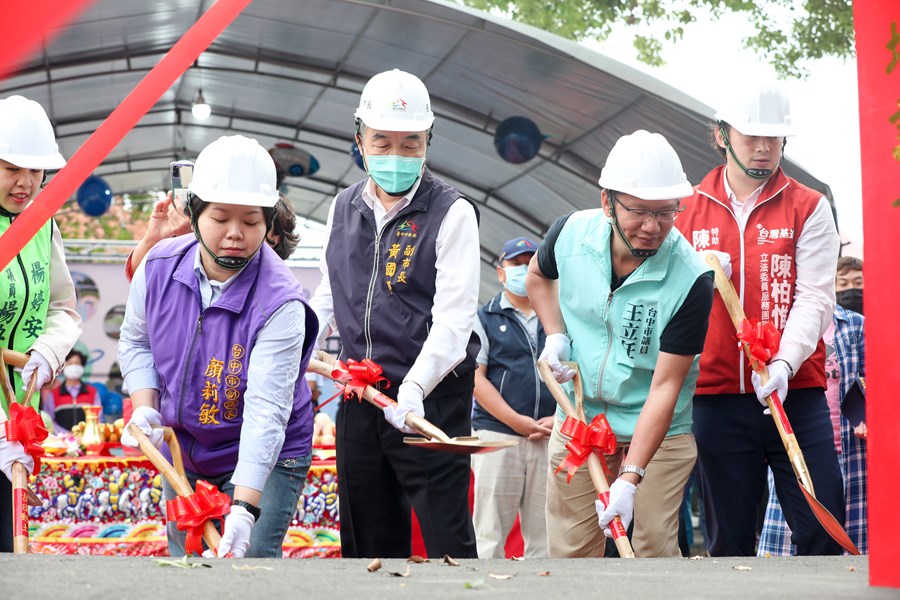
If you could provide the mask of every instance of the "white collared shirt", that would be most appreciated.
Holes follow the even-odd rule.
[[[419,354],[403,381],[418,384],[426,397],[453,368],[463,360],[476,317],[480,279],[480,250],[477,221],[473,207],[463,198],[459,198],[450,207],[439,228],[436,241],[436,277],[431,329]],[[326,259],[328,241],[331,235],[335,205],[333,200],[327,219],[325,241],[320,267],[322,279],[310,303],[320,322],[319,344],[335,330],[332,292]],[[362,192],[362,198],[375,214],[376,224],[379,230],[409,204],[417,190],[421,179],[389,210],[385,210],[375,194],[374,181],[370,178]],[[364,357],[350,357],[358,360]]]
[[[764,180],[762,184],[755,190],[742,202],[740,202],[730,186],[728,180],[726,167],[723,175],[724,187],[734,214],[738,222],[742,233],[745,229],[749,216],[757,202],[768,180]]]

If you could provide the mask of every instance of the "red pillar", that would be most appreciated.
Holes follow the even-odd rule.
[[[900,588],[900,513],[896,506],[900,491],[900,402],[897,396],[900,385],[900,371],[897,367],[900,320],[898,300],[900,296],[900,0],[867,0],[853,2],[858,68],[866,285],[865,291],[868,446],[870,585]]]

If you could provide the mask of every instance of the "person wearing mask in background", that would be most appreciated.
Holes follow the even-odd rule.
[[[568,484],[566,472],[554,472],[567,456],[566,439],[561,433],[565,415],[558,409],[549,444],[550,459],[547,501],[548,540],[550,557],[602,557],[611,519],[619,515],[626,530],[634,517],[633,549],[637,557],[681,557],[678,541],[678,517],[685,486],[697,456],[691,429],[691,403],[713,295],[712,273],[673,226],[684,206],[680,200],[693,192],[676,152],[662,135],[641,130],[619,138],[608,157],[599,179],[602,209],[575,212],[554,222],[529,266],[526,291],[548,335],[540,358],[548,361],[558,382],[568,382],[575,372],[563,363],[571,357],[578,365],[582,380],[585,416],[589,422],[603,412],[618,443],[617,451],[605,457],[611,473],[618,473],[610,488],[608,508],[601,505],[585,465],[576,471]]]
[[[476,208],[459,192],[434,176],[425,166],[434,118],[427,89],[416,76],[396,69],[375,75],[364,87],[356,115],[356,137],[369,177],[340,192],[331,205],[326,226],[326,244],[321,266],[322,280],[311,302],[320,321],[319,344],[335,329],[341,333],[342,359],[370,359],[382,367],[388,382],[380,389],[398,402],[382,411],[367,402],[343,401],[339,407],[336,439],[342,557],[409,557],[411,550],[411,505],[415,511],[429,556],[478,557],[468,502],[470,457],[411,447],[403,443],[407,413],[423,416],[451,437],[470,435],[472,398],[478,339],[472,332],[478,301],[480,254]]]
[[[473,434],[483,441],[500,441],[515,440],[518,444],[499,452],[472,455],[474,477],[474,507],[473,518],[479,559],[503,558],[506,540],[519,514],[526,558],[548,557],[545,513],[548,457],[547,444],[552,427],[556,404],[536,369],[536,361],[545,339],[542,326],[528,298],[525,287],[528,265],[538,245],[521,236],[505,243],[500,254],[497,275],[504,290],[479,309],[474,329],[481,341],[475,376],[475,403],[473,417]]]
[[[73,349],[67,357],[63,372],[64,380],[61,385],[55,387],[44,403],[43,410],[49,414],[58,429],[69,431],[77,424],[85,421],[85,406],[102,406],[100,395],[96,389],[82,379],[87,359],[85,355],[79,351]],[[98,422],[102,422],[102,415],[98,415]]]
[[[826,347],[826,372],[828,385],[826,391],[834,432],[834,440],[839,457],[844,485],[844,496],[846,512],[844,527],[850,538],[862,554],[867,554],[867,455],[865,422],[852,424],[841,410],[849,390],[865,376],[865,352],[864,319],[861,313],[863,280],[861,259],[852,257],[838,258],[835,287],[838,304],[835,308],[832,322],[824,336]],[[770,470],[769,477],[769,500],[759,544],[757,556],[791,556],[796,554],[796,547],[791,541],[791,531],[786,522]]]
[[[194,234],[161,241],[134,272],[119,343],[119,358],[134,408],[129,422],[137,425],[158,448],[163,442],[159,425],[173,427],[181,445],[185,468],[191,488],[202,478],[233,498],[217,556],[282,557],[282,541],[295,511],[310,465],[313,413],[309,388],[302,377],[310,359],[318,324],[311,309],[306,306],[299,282],[264,240],[274,218],[278,196],[274,161],[256,140],[237,135],[218,138],[199,154],[186,205]],[[170,556],[185,555],[185,534],[172,519],[166,526]],[[121,443],[135,448],[138,444],[126,427]],[[166,500],[176,497],[173,488],[163,483]]]
[[[38,409],[39,393],[28,399],[24,398],[25,383],[36,373],[38,389],[52,383],[70,351],[81,335],[82,323],[76,308],[75,288],[66,264],[61,235],[53,219],[44,224],[11,262],[0,273],[0,347],[29,355],[29,360],[21,373],[7,365],[7,375],[20,401]],[[40,104],[20,96],[11,96],[0,101],[0,238],[4,235],[18,215],[24,211],[39,192],[48,170],[60,169],[67,163],[59,152],[50,120]],[[7,441],[3,424],[9,412],[5,397],[0,396],[0,465],[6,477],[0,477],[0,552],[12,552],[12,511],[9,503],[12,496],[10,480],[12,462],[22,462],[31,471],[34,463],[20,443]]]
[[[836,297],[837,304],[848,311],[863,315],[863,290],[864,284],[862,260],[854,257],[842,257],[838,259],[835,283]]]
[[[831,321],[834,304],[834,274],[839,242],[828,199],[785,175],[780,165],[787,136],[794,134],[788,95],[778,83],[749,81],[730,88],[714,119],[713,140],[725,163],[711,171],[700,184],[676,225],[697,251],[715,251],[731,279],[748,319],[770,323],[781,335],[780,345],[768,364],[769,382],[763,386],[735,341],[736,330],[722,300],[714,302],[694,403],[694,433],[697,439],[700,482],[706,514],[712,556],[753,556],[756,548],[758,506],[764,492],[766,462],[773,470],[776,487],[801,555],[838,554],[840,550],[813,515],[799,487],[773,419],[758,406],[777,390],[809,468],[818,500],[842,523],[844,512],[840,473],[825,396],[825,346],[821,339]]]

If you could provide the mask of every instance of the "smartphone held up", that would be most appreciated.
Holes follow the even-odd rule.
[[[194,164],[189,161],[183,160],[170,163],[171,187],[173,198],[176,208],[181,212],[184,208],[187,201],[188,187],[192,180],[192,175]]]

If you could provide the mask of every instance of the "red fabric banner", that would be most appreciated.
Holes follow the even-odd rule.
[[[900,480],[897,476],[897,466],[900,462],[900,404],[894,395],[900,387],[900,371],[896,367],[896,344],[900,336],[900,322],[895,299],[900,296],[900,280],[897,276],[897,258],[900,254],[900,155],[900,0],[866,0],[853,3],[858,72],[866,284],[866,359],[867,379],[869,571],[870,585],[900,587],[900,512],[896,508],[896,499],[900,493]]]
[[[10,226],[2,237],[3,242],[0,246],[0,270],[4,269],[25,245],[75,191],[121,140],[196,59],[252,0],[217,0],[184,35],[73,155],[66,166],[55,176],[39,194],[39,200],[34,201]],[[44,16],[35,14],[28,22],[41,20]]]

